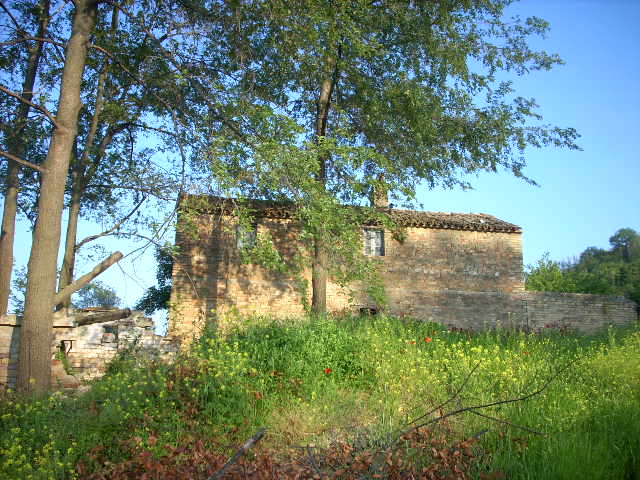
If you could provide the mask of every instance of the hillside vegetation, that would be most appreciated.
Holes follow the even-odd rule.
[[[206,332],[193,348],[173,365],[152,364],[125,354],[112,364],[109,373],[84,394],[70,397],[55,394],[31,401],[18,401],[9,391],[0,405],[0,477],[39,479],[206,478],[218,470],[240,445],[264,426],[267,435],[228,471],[228,478],[409,478],[409,471],[421,478],[492,478],[571,479],[637,478],[640,473],[640,332],[638,324],[588,337],[548,330],[538,333],[449,331],[435,324],[381,316],[317,318],[282,323],[266,319],[252,319],[223,333]],[[436,422],[436,418],[458,410],[522,397],[526,399],[461,412]]]
[[[526,289],[534,290],[616,295],[625,296],[640,304],[640,236],[634,229],[624,228],[618,230],[609,240],[611,248],[607,250],[594,247],[589,247],[582,252],[579,257],[560,262],[552,261],[548,253],[533,266],[528,266],[528,271],[526,275]]]

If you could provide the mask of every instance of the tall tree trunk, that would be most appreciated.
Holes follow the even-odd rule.
[[[314,254],[312,264],[312,311],[318,315],[326,315],[326,288],[328,276],[327,269],[327,255],[324,238],[325,232],[319,229],[314,236]],[[317,142],[321,142],[326,134],[332,95],[337,79],[337,63],[336,58],[330,57],[327,62],[327,76],[322,82],[318,101],[315,132]],[[317,179],[321,189],[326,189],[327,173],[327,163],[328,159],[325,154],[320,154],[318,158],[319,165]]]
[[[76,0],[72,31],[66,52],[56,119],[56,126],[52,135],[48,154],[43,166],[47,170],[42,174],[38,207],[38,215],[33,235],[33,242],[28,267],[28,277],[24,316],[21,331],[17,387],[21,393],[37,393],[46,391],[50,387],[52,326],[51,322],[56,284],[56,262],[60,242],[61,220],[65,186],[71,153],[77,132],[78,115],[81,105],[81,83],[86,61],[87,49],[97,13],[97,3],[91,0]]]
[[[86,186],[90,180],[85,174],[88,168],[90,154],[94,146],[96,135],[99,129],[100,119],[104,104],[105,86],[107,75],[108,66],[106,62],[98,78],[95,107],[81,158],[76,158],[76,162],[73,167],[71,204],[69,210],[63,262],[61,269],[58,287],[58,292],[62,290],[73,281],[73,275],[75,264],[77,229],[83,193]],[[111,27],[111,33],[117,31],[119,12],[118,7],[114,7],[112,12]],[[94,159],[94,163],[98,164],[102,160],[103,149],[101,148]],[[62,304],[62,308],[71,306],[71,300],[69,296]],[[108,138],[108,143],[104,146],[104,150],[113,137],[112,133]],[[97,164],[88,170],[94,172],[97,168]]]
[[[7,314],[11,278],[13,266],[13,251],[17,205],[19,190],[19,175],[21,167],[18,163],[9,160],[7,175],[5,182],[5,194],[0,239],[0,315]],[[30,106],[25,103],[20,103],[17,109],[12,132],[8,132],[7,137],[11,139],[8,143],[8,151],[18,157],[22,158],[26,149],[26,144],[23,135]],[[21,96],[31,102],[39,62],[42,55],[43,43],[35,41],[30,47]],[[50,17],[49,10],[49,0],[41,0],[39,7],[39,23],[37,36],[41,38],[45,37]]]
[[[81,205],[82,190],[80,186],[77,182],[80,182],[74,176],[73,180],[72,192],[68,215],[68,219],[65,242],[65,248],[63,262],[60,273],[58,292],[63,289],[73,281],[73,276],[75,264],[75,249],[77,234],[77,229]],[[64,308],[71,306],[71,300],[69,296],[60,306]]]

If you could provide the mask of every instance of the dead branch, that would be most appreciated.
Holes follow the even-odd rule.
[[[63,302],[75,292],[91,281],[111,266],[123,258],[123,254],[120,252],[115,252],[97,265],[89,272],[65,287],[54,296],[54,305],[58,305]]]
[[[74,315],[77,326],[83,326],[98,323],[102,323],[121,319],[129,317],[131,314],[131,310],[127,308],[125,309],[119,309],[102,312],[88,312]]]
[[[464,389],[472,376],[479,367],[481,362],[477,362],[476,364],[467,375],[458,389],[454,393],[450,398],[436,406],[434,408],[422,415],[408,423],[406,426],[413,424],[431,415],[435,412],[441,409],[456,399]]]
[[[578,359],[574,359],[561,368],[544,383],[541,387],[534,391],[516,398],[494,401],[488,403],[459,408],[422,423],[415,425],[401,433],[396,439],[394,443],[398,441],[403,437],[408,434],[426,426],[440,421],[452,416],[467,412],[478,414],[477,410],[485,409],[496,406],[524,401],[544,392],[553,381],[576,362]],[[481,416],[504,423],[501,419],[495,419],[487,415],[482,414]],[[515,424],[509,425],[526,430],[528,428]],[[456,397],[459,392],[458,392],[445,403]],[[422,415],[420,419],[425,418]],[[541,434],[534,431],[533,433]]]
[[[469,410],[469,413],[491,420],[495,422],[503,424],[514,428],[523,430],[528,432],[534,434],[542,436],[546,436],[546,433],[537,431],[525,426],[513,423],[503,419],[485,414],[474,410]]]
[[[0,150],[0,156],[4,157],[10,160],[25,166],[36,170],[43,173],[47,170],[41,166],[28,161],[22,159],[6,151]]]
[[[242,445],[238,451],[227,461],[223,467],[206,480],[217,480],[222,479],[226,471],[230,466],[234,464],[248,451],[256,444],[262,439],[265,434],[266,430],[265,428],[261,428],[255,435]]]

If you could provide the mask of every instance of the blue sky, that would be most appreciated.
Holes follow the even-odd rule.
[[[537,47],[560,55],[566,64],[547,72],[537,72],[515,79],[516,92],[522,96],[535,98],[546,123],[576,128],[582,137],[577,141],[583,151],[550,148],[529,150],[526,156],[528,166],[524,173],[539,183],[541,187],[533,187],[505,172],[470,177],[475,190],[465,192],[440,189],[420,192],[419,198],[426,210],[487,213],[519,225],[523,229],[524,263],[531,264],[549,250],[551,258],[560,260],[579,254],[588,246],[608,247],[608,239],[619,228],[628,227],[640,230],[640,3],[636,0],[561,0],[525,0],[511,7],[508,14],[524,16],[536,15],[550,22],[551,30],[546,39],[532,42]]]
[[[578,142],[583,151],[550,148],[528,151],[526,175],[538,181],[541,187],[533,187],[505,172],[470,177],[474,190],[465,192],[439,189],[421,191],[418,198],[426,210],[453,212],[479,212],[491,214],[523,227],[524,265],[533,263],[549,250],[551,258],[561,260],[580,253],[588,246],[608,247],[608,238],[619,228],[630,227],[640,231],[639,189],[640,181],[640,0],[561,0],[525,0],[510,8],[509,15],[540,16],[551,23],[551,31],[545,40],[534,40],[533,45],[559,54],[567,63],[548,72],[537,72],[515,80],[516,94],[537,99],[546,123],[576,128],[581,135]],[[154,284],[155,267],[150,254],[132,261],[125,260],[102,275],[100,279],[116,289],[127,305],[133,304],[140,296],[144,288]],[[16,245],[16,265],[25,265],[31,236],[26,224],[21,223]],[[95,262],[91,261],[77,267],[78,274],[84,273]],[[109,250],[126,246],[107,245]],[[96,233],[87,229],[86,234]]]

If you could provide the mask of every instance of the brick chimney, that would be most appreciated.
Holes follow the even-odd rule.
[[[382,208],[389,208],[389,203],[388,196],[386,188],[376,188],[375,185],[372,189],[370,200],[372,206]],[[384,174],[379,174],[378,179],[379,183],[384,183]]]

